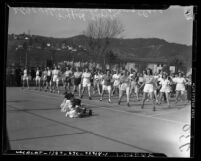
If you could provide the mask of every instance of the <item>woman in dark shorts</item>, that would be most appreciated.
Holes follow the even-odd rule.
[[[174,82],[171,86],[172,90],[171,92],[171,96],[172,98],[176,96],[176,84]],[[176,75],[172,75],[171,78],[172,80],[177,77],[178,77],[178,74],[174,74]]]
[[[66,70],[64,74],[65,76],[65,83],[64,88],[65,86],[65,91],[70,91],[71,80],[72,72],[72,68],[68,67],[66,67]]]
[[[73,94],[74,94],[77,87],[80,89],[78,89],[79,93],[79,97],[80,97],[81,91],[81,81],[82,73],[79,68],[80,67],[76,67],[76,70],[73,75],[74,83],[73,82],[74,85],[73,90]]]
[[[46,91],[48,87],[51,92],[51,81],[52,75],[52,71],[48,66],[47,69],[47,78],[46,82],[47,80],[46,89]]]

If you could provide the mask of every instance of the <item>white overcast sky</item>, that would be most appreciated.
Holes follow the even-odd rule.
[[[9,34],[13,33],[18,34],[30,31],[31,34],[35,35],[39,35],[53,37],[60,37],[65,38],[78,35],[82,33],[87,27],[88,21],[92,20],[93,16],[97,16],[101,13],[107,16],[112,16],[120,20],[124,26],[125,30],[121,35],[121,37],[126,38],[159,38],[164,39],[169,42],[173,42],[183,44],[192,45],[193,24],[193,20],[186,17],[184,13],[186,8],[192,8],[192,6],[188,7],[176,6],[172,6],[166,10],[161,11],[147,12],[148,10],[108,10],[90,10],[62,9],[51,10],[51,13],[44,9],[34,8],[9,8],[9,17],[8,32]],[[148,13],[148,16],[143,16],[141,11],[145,11]],[[76,17],[76,14],[81,16],[81,18]],[[61,15],[59,20],[58,15]]]

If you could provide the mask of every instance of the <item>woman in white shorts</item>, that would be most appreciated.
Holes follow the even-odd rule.
[[[41,70],[40,72],[39,67],[37,67],[36,72],[36,76],[35,80],[36,84],[36,88],[35,88],[36,90],[38,85],[39,89],[40,91],[41,89],[41,79],[40,74]]]
[[[170,85],[171,83],[169,79],[168,78],[167,74],[164,73],[162,76],[162,79],[160,81],[161,88],[160,91],[160,95],[159,104],[161,104],[161,100],[164,93],[165,94],[168,106],[170,109],[170,104],[169,100],[170,96],[170,90],[171,92]]]
[[[57,67],[56,65],[54,69],[52,72],[52,76],[53,88],[53,92],[57,91],[56,90],[57,87],[58,95],[60,93],[59,88],[59,76],[60,72]]]
[[[119,70],[116,70],[116,73],[112,76],[114,84],[113,82],[113,86],[112,95],[114,95],[116,91],[117,90],[119,94],[120,86],[120,81],[121,73],[120,75]]]
[[[127,100],[127,104],[128,108],[130,106],[129,102],[130,92],[130,79],[128,73],[129,72],[125,70],[124,69],[123,74],[120,78],[120,86],[119,99],[118,104],[120,105],[121,100],[124,93],[125,92],[126,92]]]
[[[23,83],[23,87],[24,89],[25,81],[27,82],[27,86],[29,90],[29,81],[28,70],[26,66],[25,69],[24,68],[22,79]]]
[[[112,84],[112,77],[109,70],[107,72],[103,77],[103,88],[102,89],[100,101],[102,101],[105,90],[109,91],[108,92],[108,102],[111,103],[111,98]]]
[[[88,94],[90,101],[92,99],[91,96],[91,80],[90,82],[91,78],[91,74],[88,70],[88,68],[85,68],[85,72],[83,72],[82,77],[82,88],[83,86],[81,97],[79,98],[83,98],[83,95],[86,88],[88,88]]]
[[[143,99],[141,108],[143,109],[144,107],[144,103],[147,98],[148,95],[148,93],[153,101],[153,111],[155,111],[155,104],[154,95],[153,91],[154,93],[154,88],[153,83],[155,83],[154,77],[152,75],[152,71],[151,69],[147,69],[146,72],[147,72],[144,77],[144,82],[141,86],[140,88],[142,88],[144,85],[143,94]]]
[[[184,101],[184,95],[186,90],[185,87],[186,79],[184,78],[182,73],[180,71],[178,77],[174,78],[173,77],[173,82],[176,83],[176,99],[175,103],[179,102],[178,101],[178,97],[180,96]]]

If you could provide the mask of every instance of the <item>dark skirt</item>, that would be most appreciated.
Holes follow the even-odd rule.
[[[51,80],[51,76],[47,76],[47,82],[49,83]]]
[[[77,86],[80,84],[81,84],[81,78],[74,78],[74,85]]]
[[[70,77],[66,77],[65,80],[66,83],[71,83],[71,78]]]

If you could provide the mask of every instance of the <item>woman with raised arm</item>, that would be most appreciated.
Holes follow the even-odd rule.
[[[75,93],[76,88],[78,88],[79,98],[81,95],[81,83],[82,73],[79,68],[80,67],[76,67],[76,70],[73,74],[74,81],[73,94]]]
[[[118,94],[120,90],[120,79],[121,75],[118,69],[117,69],[115,73],[115,75],[114,73],[112,77],[113,79],[113,84],[112,97],[114,95],[117,90]]]
[[[112,84],[112,77],[109,70],[108,70],[104,76],[103,77],[103,88],[102,89],[100,101],[102,101],[105,90],[109,91],[108,92],[108,102],[111,103],[111,98]]]
[[[70,67],[66,67],[66,71],[64,73],[64,77],[65,77],[64,81],[64,85],[65,91],[71,92],[70,91],[71,78],[73,73],[72,74],[72,69]]]
[[[178,77],[174,78],[173,81],[175,84],[176,82],[176,98],[175,105],[178,101],[178,99],[180,96],[182,100],[185,100],[184,96],[185,92],[186,88],[185,90],[186,79],[184,78],[182,73],[180,72],[179,71]]]
[[[170,89],[171,81],[169,79],[167,74],[165,73],[162,74],[162,79],[160,81],[161,88],[160,89],[160,93],[159,104],[161,104],[161,100],[164,93],[165,94],[168,106],[170,109],[170,103],[169,98],[170,100],[170,95],[171,87]]]
[[[153,83],[155,83],[155,82],[154,78],[152,74],[152,70],[148,68],[146,71],[146,73],[144,77],[144,81],[140,88],[142,88],[144,85],[143,94],[143,99],[141,107],[143,110],[144,106],[144,103],[147,98],[148,95],[148,93],[151,98],[153,102],[153,111],[157,110],[155,109],[155,105],[154,92],[153,94],[154,90]]]
[[[93,99],[91,97],[91,80],[90,82],[91,78],[91,74],[88,69],[89,68],[85,68],[85,71],[82,75],[82,85],[83,89],[82,90],[81,97],[79,98],[83,98],[83,95],[86,88],[88,88],[88,92],[89,100]]]
[[[99,95],[101,95],[100,88],[102,77],[102,76],[99,69],[98,68],[96,72],[95,72],[93,84],[94,84],[94,91],[93,93],[94,95],[97,89]]]
[[[139,78],[137,74],[137,72],[133,71],[130,75],[131,82],[130,93],[130,97],[132,94],[134,89],[134,93],[136,94],[137,100],[138,102],[139,100],[139,83],[138,85]]]
[[[126,92],[127,100],[127,104],[128,108],[130,106],[129,102],[130,94],[130,82],[131,84],[130,78],[128,74],[128,72],[129,71],[125,70],[123,71],[123,75],[121,75],[120,80],[120,86],[119,99],[118,104],[120,105],[122,97],[124,93],[125,92]]]

